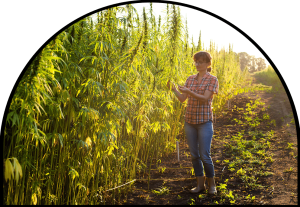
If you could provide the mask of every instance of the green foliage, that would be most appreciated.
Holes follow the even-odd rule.
[[[289,169],[285,169],[284,172],[292,172],[293,170],[293,168],[291,166]]]
[[[252,196],[251,198],[250,193],[249,195],[245,197],[247,199],[251,201],[252,202],[255,200],[255,196]]]
[[[188,203],[190,205],[195,205],[195,199],[191,198],[189,198]]]
[[[86,200],[98,204],[100,196],[104,204],[107,197],[104,193],[114,196],[116,192],[109,190],[136,178],[137,172],[146,171],[148,159],[158,158],[175,150],[176,135],[183,129],[183,117],[185,105],[178,102],[175,95],[166,90],[165,85],[169,79],[183,86],[188,76],[197,73],[191,65],[192,61],[191,55],[195,52],[195,46],[190,46],[187,31],[184,31],[179,7],[172,5],[169,9],[169,15],[166,22],[156,21],[151,11],[144,10],[143,14],[138,14],[132,4],[121,7],[114,7],[80,20],[56,36],[38,55],[27,69],[16,90],[10,106],[4,129],[3,154],[4,159],[16,158],[20,164],[12,168],[8,160],[5,178],[8,182],[4,186],[4,196],[5,204],[85,204]],[[220,112],[226,100],[236,94],[246,92],[241,87],[247,77],[247,71],[242,72],[239,67],[238,55],[231,50],[216,50],[213,42],[207,49],[202,45],[200,35],[197,47],[210,52],[213,58],[212,73],[219,78],[219,94],[214,97],[213,108],[216,113]],[[16,175],[19,182],[11,182]]]
[[[159,171],[162,173],[164,173],[164,172],[166,169],[166,167],[159,167]]]
[[[163,186],[163,187],[156,189],[158,190],[153,190],[151,191],[157,195],[162,196],[160,195],[165,195],[169,194],[169,190],[171,190],[167,187]]]
[[[261,82],[262,83],[266,85],[272,86],[272,92],[276,92],[280,93],[285,92],[285,90],[281,82],[281,81],[278,76],[274,69],[269,65],[267,68],[261,71],[254,73],[255,78]]]

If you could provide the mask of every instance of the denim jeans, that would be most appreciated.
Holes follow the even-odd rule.
[[[203,176],[203,166],[204,164],[205,175],[210,178],[215,176],[214,175],[214,167],[210,154],[211,143],[213,134],[213,125],[212,121],[210,121],[200,124],[190,124],[186,122],[185,121],[184,127],[190,152],[191,153],[193,168],[194,168],[195,176]]]

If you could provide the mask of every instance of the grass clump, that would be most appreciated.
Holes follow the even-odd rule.
[[[281,81],[278,76],[274,69],[269,65],[267,68],[261,71],[254,73],[254,77],[260,82],[265,85],[272,86],[271,92],[280,92],[284,91],[284,88],[281,82]]]

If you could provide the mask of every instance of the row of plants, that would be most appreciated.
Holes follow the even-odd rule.
[[[284,87],[283,86],[278,76],[273,68],[269,65],[266,69],[254,73],[253,76],[262,83],[269,86],[272,86],[271,91],[276,93],[285,93]]]
[[[219,95],[215,96],[213,108],[215,113],[219,113],[227,99],[235,92],[244,92],[238,90],[247,76],[247,71],[242,72],[239,67],[238,55],[231,48],[218,51],[213,42],[205,49],[200,37],[197,47],[189,40],[188,29],[181,16],[179,7],[168,3],[164,19],[154,17],[151,4],[149,9],[144,9],[142,14],[138,14],[134,7],[130,4],[123,6],[110,8],[80,20],[66,29],[54,38],[37,56],[26,70],[14,93],[5,122],[3,149],[5,180],[3,188],[5,204],[105,204],[111,197],[114,204],[116,198],[115,191],[109,190],[135,179],[138,170],[149,170],[145,168],[138,168],[154,158],[158,159],[174,149],[176,136],[183,127],[183,117],[185,105],[177,101],[174,95],[164,87],[168,80],[183,85],[187,77],[195,73],[192,63],[192,56],[196,51],[203,50],[209,51],[213,55],[212,74],[218,77],[220,89]],[[122,192],[126,194],[130,185],[118,189],[118,198]]]
[[[245,200],[251,203],[256,200],[255,196],[251,195],[251,191],[263,191],[267,193],[271,192],[272,186],[268,185],[262,185],[262,177],[270,176],[274,174],[270,168],[270,166],[275,160],[272,146],[276,138],[276,132],[273,130],[276,126],[276,120],[271,120],[264,103],[260,99],[252,100],[246,104],[245,108],[240,108],[234,105],[231,111],[235,111],[242,115],[240,119],[233,119],[233,125],[239,129],[238,133],[232,136],[228,136],[224,138],[224,153],[229,158],[215,161],[218,163],[222,162],[225,168],[229,171],[229,175],[226,175],[224,180],[222,173],[221,180],[218,187],[220,196],[220,201],[216,203],[228,203],[233,204],[238,200]],[[242,195],[236,191],[227,189],[227,185],[234,187],[233,181],[241,183],[245,190],[242,194],[246,193],[247,195],[246,196]],[[287,149],[292,144],[288,143]]]

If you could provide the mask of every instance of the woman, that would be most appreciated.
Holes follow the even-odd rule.
[[[192,75],[188,77],[184,86],[178,86],[179,92],[176,88],[174,84],[172,84],[172,89],[180,102],[184,102],[188,97],[188,102],[186,110],[184,127],[192,159],[193,166],[197,182],[197,186],[189,191],[193,193],[197,193],[205,189],[205,182],[206,176],[208,181],[208,194],[217,194],[214,178],[214,166],[210,154],[211,143],[213,134],[213,127],[212,120],[213,116],[212,111],[212,104],[213,94],[218,94],[218,79],[214,76],[210,74],[211,70],[211,64],[212,56],[207,52],[201,51],[196,53],[195,53],[193,57],[196,68],[198,72],[196,75]],[[170,82],[169,80],[166,87],[170,88]],[[205,175],[204,177],[203,168],[203,164],[204,165]]]

